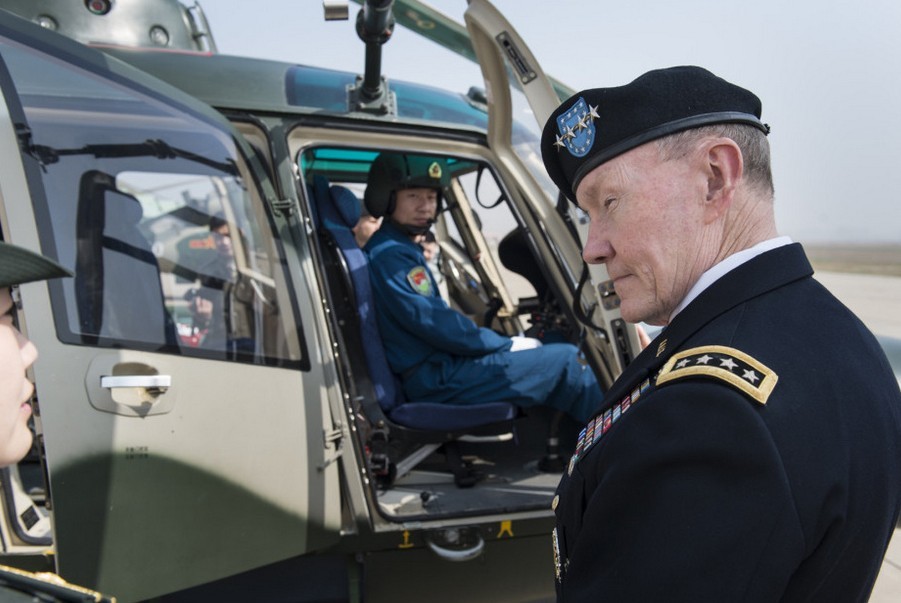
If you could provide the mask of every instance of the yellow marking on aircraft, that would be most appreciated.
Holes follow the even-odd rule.
[[[501,522],[499,531],[496,537],[499,539],[506,534],[507,535],[512,538],[514,535],[512,529],[512,520],[505,520]]]

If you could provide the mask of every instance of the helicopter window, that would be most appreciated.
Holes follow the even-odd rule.
[[[520,228],[503,191],[492,171],[485,166],[480,166],[479,170],[472,170],[459,176],[458,180],[468,200],[477,223],[503,279],[514,298],[528,297],[535,294],[530,282],[506,266],[499,254],[502,242],[509,236]],[[448,233],[462,246],[462,241],[454,237],[454,233],[459,237],[455,225],[449,224]]]
[[[390,88],[396,94],[398,117],[409,119],[421,119],[433,122],[442,121],[458,126],[465,124],[482,129],[486,129],[488,119],[486,110],[474,106],[466,101],[463,96],[436,88],[398,81],[393,81]],[[348,108],[346,88],[354,83],[353,77],[345,73],[307,66],[292,66],[286,74],[286,97],[289,104],[320,109],[336,113],[346,113]]]
[[[50,290],[59,338],[68,343],[146,350],[267,365],[301,367],[303,359],[296,317],[287,295],[287,273],[281,247],[247,164],[229,131],[137,92],[45,58],[34,51],[0,45],[25,113],[17,121],[30,180],[42,246],[75,272],[75,277],[53,283]]]
[[[434,88],[403,82],[397,81],[392,83],[392,89],[397,96],[398,110],[399,117],[419,118],[434,121],[444,121],[458,125],[466,124],[481,128],[487,128],[487,112],[483,109],[477,108],[463,100],[461,95]]]

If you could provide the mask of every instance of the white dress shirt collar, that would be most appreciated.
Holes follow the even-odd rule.
[[[725,274],[761,254],[776,248],[794,243],[789,236],[781,236],[763,241],[749,248],[735,253],[727,257],[704,272],[698,280],[691,288],[685,297],[670,316],[670,321],[708,287]]]

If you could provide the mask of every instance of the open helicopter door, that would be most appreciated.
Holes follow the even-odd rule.
[[[527,146],[516,140],[513,124],[513,87],[519,88],[525,96],[540,130],[561,101],[558,91],[566,93],[565,87],[546,76],[531,51],[503,15],[487,0],[471,0],[464,14],[467,30],[485,81],[489,114],[488,140],[504,167],[523,187],[527,201],[540,220],[543,229],[556,244],[562,261],[581,286],[575,287],[580,300],[574,306],[576,314],[587,327],[588,336],[598,337],[614,348],[617,367],[610,367],[617,375],[637,353],[638,341],[635,329],[620,319],[619,302],[604,265],[585,265],[581,259],[581,248],[587,236],[587,216],[568,201],[565,207],[580,239],[576,242],[556,209],[558,199],[549,197],[548,191],[553,189],[555,198],[559,194],[545,174],[537,141]],[[539,163],[539,168],[530,172],[524,165],[528,163]],[[538,171],[548,182],[538,182],[533,175]]]
[[[41,352],[33,371],[39,400],[36,420],[46,459],[57,569],[65,579],[131,601],[142,600],[260,568],[337,542],[340,518],[338,463],[340,431],[334,428],[328,407],[325,366],[315,347],[318,318],[304,276],[313,272],[277,233],[288,229],[285,218],[266,207],[275,197],[271,184],[227,121],[207,106],[113,59],[0,11],[0,213],[4,240],[50,255],[75,272],[74,278],[21,285],[20,325]]]

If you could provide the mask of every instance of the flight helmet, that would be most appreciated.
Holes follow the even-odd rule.
[[[438,201],[437,212],[441,212],[443,188],[448,185],[447,166],[443,159],[433,157],[389,152],[385,152],[376,157],[370,168],[364,198],[364,203],[369,213],[375,217],[390,216],[394,211],[396,200],[396,191],[409,188],[433,188],[438,190]]]

